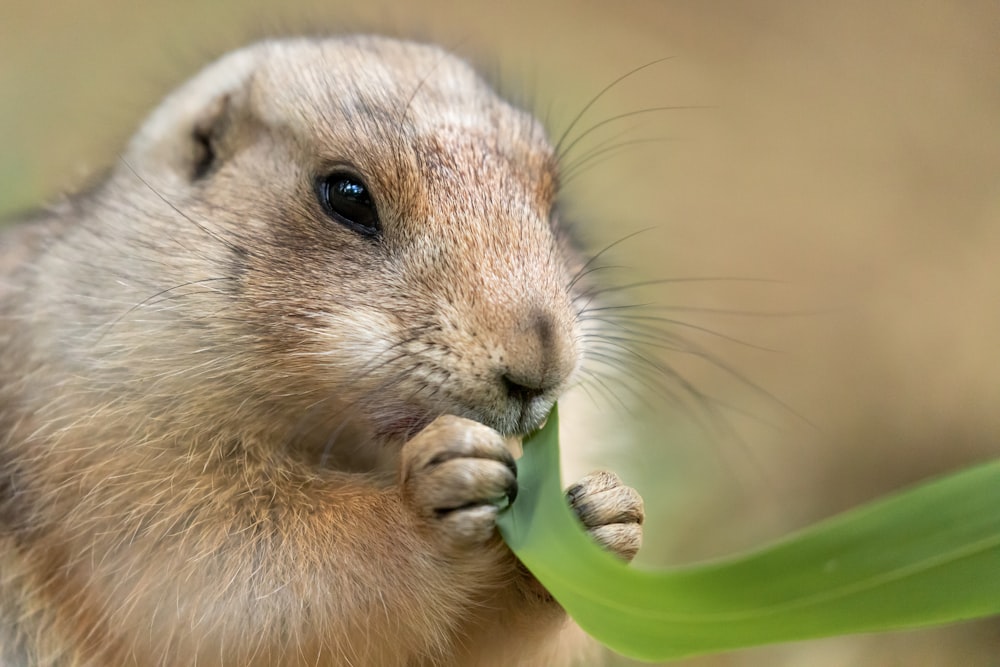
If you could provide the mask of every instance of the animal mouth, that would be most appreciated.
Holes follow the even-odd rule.
[[[374,425],[377,436],[383,439],[404,442],[415,436],[441,414],[452,414],[479,422],[497,430],[505,437],[514,437],[521,438],[536,431],[545,421],[554,401],[551,397],[540,396],[526,401],[520,401],[518,406],[508,406],[507,410],[494,413],[469,407],[454,406],[450,409],[429,410],[424,407],[412,405],[397,405],[392,408],[383,405]]]
[[[550,398],[542,397],[537,397],[532,400],[523,402],[520,409],[520,413],[517,419],[516,434],[525,436],[539,429],[545,421],[555,401]]]

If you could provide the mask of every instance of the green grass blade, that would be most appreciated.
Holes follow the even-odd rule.
[[[559,474],[558,416],[555,410],[544,429],[526,441],[519,465],[519,497],[499,519],[500,531],[512,549],[581,626],[598,640],[620,653],[644,660],[663,660],[762,644],[844,634],[916,627],[1000,614],[1000,461],[984,464],[875,502],[816,525],[759,551],[722,561],[676,570],[650,571],[624,565],[592,543],[564,501]]]

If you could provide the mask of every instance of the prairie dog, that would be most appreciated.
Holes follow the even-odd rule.
[[[582,261],[560,226],[554,203],[559,178],[554,152],[537,120],[500,99],[464,62],[432,46],[372,37],[264,42],[223,57],[171,95],[147,118],[104,183],[3,233],[0,256],[0,663],[7,665],[559,665],[573,659],[577,628],[501,542],[493,524],[499,507],[516,495],[516,466],[502,438],[532,431],[577,373],[584,344]],[[571,495],[578,514],[597,539],[627,560],[639,548],[642,500],[609,473],[585,477]]]

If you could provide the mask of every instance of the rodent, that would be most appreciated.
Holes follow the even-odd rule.
[[[433,46],[373,36],[265,41],[226,55],[173,93],[150,115],[102,183],[3,231],[0,253],[0,663],[7,665],[559,665],[575,659],[580,631],[502,542],[493,525],[499,507],[516,494],[516,465],[502,438],[532,431],[576,376],[588,337],[582,322],[584,260],[558,217],[556,154],[536,118],[504,101],[464,61]],[[568,494],[580,518],[602,544],[628,561],[641,542],[642,499],[611,474],[597,472]]]

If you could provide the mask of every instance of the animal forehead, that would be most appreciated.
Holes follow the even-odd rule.
[[[278,42],[269,44],[266,57],[256,74],[257,106],[269,120],[292,125],[303,131],[311,131],[339,121],[377,126],[412,137],[436,134],[444,127],[483,134],[499,134],[531,138],[534,143],[543,143],[544,132],[532,116],[510,105],[496,94],[465,61],[434,46],[375,37],[355,37],[317,41]]]
[[[428,197],[453,197],[455,192],[463,192],[467,195],[454,203],[477,209],[498,209],[494,212],[509,214],[510,210],[523,211],[525,206],[535,210],[548,207],[555,194],[555,172],[547,152],[539,150],[528,141],[520,140],[512,136],[504,137],[471,135],[458,126],[440,126],[436,132],[416,139],[411,145],[421,180],[426,183]]]

